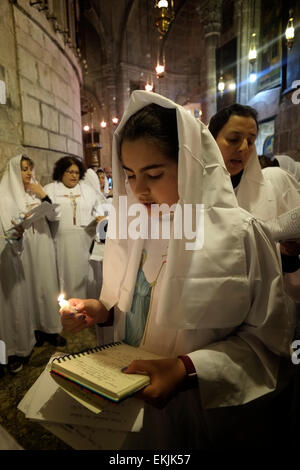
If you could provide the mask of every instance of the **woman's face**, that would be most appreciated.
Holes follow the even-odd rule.
[[[61,180],[64,185],[69,188],[73,188],[78,184],[80,177],[79,167],[75,164],[72,164],[72,165],[68,167],[66,171],[64,173]]]
[[[31,180],[33,167],[32,166],[27,160],[21,160],[21,171],[22,181],[25,188],[28,184],[29,184]]]
[[[226,167],[231,176],[238,174],[244,169],[255,147],[255,142],[257,135],[257,126],[255,120],[251,117],[247,117],[232,115],[220,131],[216,139],[218,145],[222,154],[224,161]]]
[[[101,191],[105,190],[104,189],[105,183],[105,176],[103,172],[99,172],[98,175]]]
[[[127,178],[132,190],[139,202],[145,205],[149,214],[151,211],[151,204],[167,204],[170,206],[177,202],[179,198],[178,192],[177,173],[178,166],[177,162],[165,156],[157,145],[145,139],[141,138],[133,141],[125,140],[122,145],[121,152],[121,159]]]

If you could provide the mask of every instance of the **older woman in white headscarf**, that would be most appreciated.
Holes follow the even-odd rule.
[[[238,203],[243,208],[249,211],[252,215],[268,224],[281,215],[295,208],[300,207],[300,185],[290,173],[278,167],[269,167],[262,170],[256,154],[255,143],[258,131],[257,113],[255,109],[237,103],[222,109],[211,118],[209,128],[221,151],[227,169],[231,176]],[[300,252],[300,245],[295,242],[280,243],[283,273],[294,273],[300,269],[300,263],[298,256]],[[288,292],[295,298],[290,287],[290,282],[294,275],[286,274],[285,281]]]
[[[143,449],[208,448],[209,435],[206,409],[230,407],[228,418],[237,413],[231,409],[246,404],[276,389],[280,356],[289,356],[289,346],[293,332],[292,318],[288,310],[275,247],[261,227],[250,215],[238,207],[227,171],[218,148],[206,127],[180,106],[157,94],[138,91],[132,94],[128,109],[114,135],[113,156],[115,228],[111,214],[104,258],[104,275],[100,301],[88,299],[70,299],[71,305],[77,308],[79,314],[69,311],[60,311],[64,328],[75,333],[92,324],[113,321],[107,311],[114,306],[114,338],[159,354],[166,358],[156,361],[135,361],[127,368],[127,373],[143,371],[150,375],[151,384],[138,394],[145,402],[144,424],[141,433],[128,433],[124,448]],[[167,209],[161,218],[153,217],[152,211],[155,204],[176,204],[170,237],[144,237],[124,236],[126,229],[132,234],[133,204],[140,202],[140,211],[150,215],[151,227],[156,223],[163,224],[171,214]],[[181,213],[189,210],[193,222],[200,215],[192,243],[185,231],[180,238]],[[123,227],[124,199],[128,205],[127,216]],[[245,431],[249,425],[249,417],[244,423]],[[238,422],[239,433],[242,423]]]
[[[57,213],[50,207],[47,217],[43,216],[37,220],[23,233],[23,250],[20,256],[21,270],[17,275],[23,277],[23,282],[26,291],[24,301],[24,306],[27,302],[30,313],[30,322],[24,327],[23,322],[20,322],[19,328],[23,328],[27,331],[29,327],[37,331],[39,345],[45,340],[55,345],[65,345],[65,339],[60,336],[61,327],[58,314],[57,295],[59,291],[54,246],[48,221],[55,219]],[[0,184],[0,206],[3,229],[6,234],[12,226],[12,221],[24,216],[32,209],[39,207],[42,201],[47,199],[46,194],[41,185],[35,180],[32,160],[25,155],[18,155],[10,160]],[[9,301],[17,303],[21,307],[17,298],[12,297]],[[29,322],[28,317],[25,313],[24,321]],[[13,289],[9,295],[13,296]],[[15,282],[12,278],[10,282]],[[40,338],[44,335],[43,340]]]

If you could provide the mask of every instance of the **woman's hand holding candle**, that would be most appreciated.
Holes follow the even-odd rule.
[[[105,307],[98,300],[94,299],[82,299],[72,298],[67,301],[68,305],[64,304],[61,308],[59,312],[64,330],[71,333],[76,333],[84,329],[97,323],[105,323],[108,319],[109,313]]]
[[[58,298],[58,302],[61,308],[61,310],[67,309],[70,308],[70,304],[69,301],[68,301],[64,298],[64,294],[60,294]]]

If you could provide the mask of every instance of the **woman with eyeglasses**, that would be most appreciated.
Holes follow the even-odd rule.
[[[64,156],[58,160],[55,164],[53,172],[53,182],[45,186],[45,190],[53,203],[59,203],[61,210],[61,215],[56,228],[54,235],[57,256],[58,272],[61,290],[69,296],[76,296],[87,295],[87,291],[91,296],[91,291],[88,285],[89,259],[90,254],[89,252],[95,233],[96,224],[93,223],[97,216],[101,214],[101,201],[92,187],[83,180],[86,170],[82,162],[77,158],[70,156]],[[98,298],[99,292],[94,291],[93,295]]]

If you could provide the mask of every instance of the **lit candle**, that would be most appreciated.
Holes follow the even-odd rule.
[[[70,307],[69,301],[68,301],[64,298],[64,294],[62,294],[64,293],[60,294],[58,298],[58,302],[62,310],[63,309],[67,307]]]

